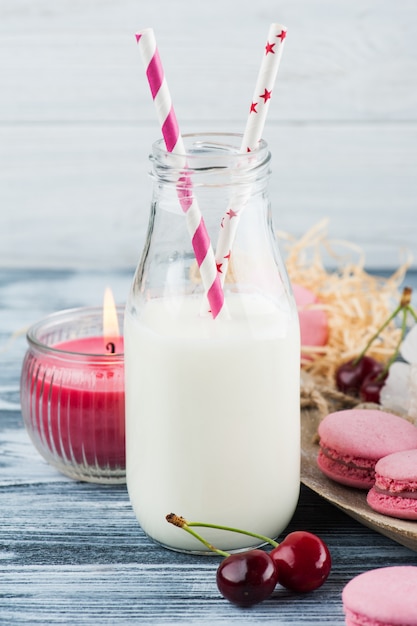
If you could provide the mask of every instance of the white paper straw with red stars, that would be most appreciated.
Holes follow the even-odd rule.
[[[260,68],[241,145],[240,152],[245,153],[255,150],[262,137],[266,118],[275,83],[278,70],[280,63],[287,31],[286,27],[277,23],[272,23],[269,28],[267,41]],[[245,205],[245,199],[232,199],[231,203],[223,217],[216,249],[216,263],[223,285],[227,272],[228,263],[231,257],[233,244],[241,213]]]
[[[210,313],[215,319],[222,309],[224,302],[224,296],[221,281],[217,270],[214,252],[197,201],[192,192],[192,183],[186,174],[186,164],[184,159],[180,157],[179,166],[185,169],[184,175],[180,179],[177,189],[180,204],[186,216],[187,226],[192,242],[194,252],[209,305]],[[135,34],[139,46],[151,92],[167,151],[183,158],[186,154],[185,146],[180,132],[164,72],[157,47],[153,29],[149,28]]]

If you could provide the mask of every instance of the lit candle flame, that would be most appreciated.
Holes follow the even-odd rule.
[[[104,294],[103,309],[103,329],[104,339],[106,347],[106,351],[113,353],[116,352],[116,347],[114,343],[114,339],[119,337],[120,335],[119,325],[115,301],[111,289],[107,287]]]

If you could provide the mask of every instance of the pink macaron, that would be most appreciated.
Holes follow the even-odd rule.
[[[393,566],[368,571],[353,578],[343,589],[342,597],[346,626],[417,626],[417,566]]]
[[[306,348],[326,345],[329,335],[329,331],[328,316],[316,295],[310,290],[294,283],[292,286],[298,312],[300,328],[301,344]],[[308,353],[303,353],[302,358],[309,360]]]
[[[367,496],[367,501],[370,507],[376,511],[385,515],[402,519],[417,520],[417,449],[399,452],[391,454],[379,460],[375,468],[375,483]]]
[[[319,426],[318,431],[320,442],[320,449],[317,461],[322,472],[331,479],[348,486],[364,489],[370,489],[375,481],[375,464],[382,458],[392,453],[417,447],[417,427],[400,417],[380,410],[364,409],[351,409],[331,413],[322,420]]]

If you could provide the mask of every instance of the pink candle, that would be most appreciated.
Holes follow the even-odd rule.
[[[74,478],[99,482],[124,482],[125,468],[125,413],[123,337],[106,338],[101,335],[81,336],[60,341],[54,327],[55,336],[49,335],[43,344],[29,341],[30,347],[23,363],[21,391],[22,411],[27,429],[35,445],[47,461],[66,474]]]

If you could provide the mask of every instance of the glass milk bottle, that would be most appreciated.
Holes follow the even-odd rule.
[[[298,500],[300,479],[300,347],[298,317],[288,278],[274,236],[267,185],[270,172],[270,151],[263,140],[256,151],[239,155],[241,136],[229,134],[196,134],[183,137],[187,151],[186,160],[165,151],[162,140],[155,143],[151,155],[153,190],[148,232],[144,250],[133,281],[125,313],[126,444],[126,476],[130,500],[141,527],[151,539],[171,549],[204,553],[205,547],[186,532],[168,523],[164,517],[172,512],[192,521],[214,523],[243,529],[275,538],[285,529],[293,514]],[[223,288],[225,304],[215,319],[211,316],[180,198],[190,193],[198,204],[214,249],[225,218],[238,220]],[[220,549],[234,551],[254,546],[258,541],[245,535],[204,528],[204,536]]]

